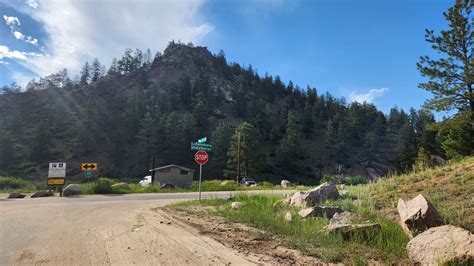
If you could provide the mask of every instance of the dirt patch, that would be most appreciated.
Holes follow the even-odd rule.
[[[286,248],[281,241],[274,236],[270,234],[252,227],[247,226],[243,224],[225,221],[224,218],[216,216],[202,215],[200,211],[191,213],[170,209],[165,207],[158,210],[165,212],[174,218],[193,227],[198,230],[200,234],[208,236],[216,240],[226,246],[232,248],[245,255],[253,255],[259,258],[259,263],[277,265],[329,265],[313,257],[307,256],[296,250]]]

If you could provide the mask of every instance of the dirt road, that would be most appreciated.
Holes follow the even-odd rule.
[[[119,265],[219,265],[225,264],[246,265],[258,263],[258,258],[252,255],[244,255],[206,236],[202,235],[195,229],[173,218],[166,213],[156,209],[171,203],[196,198],[196,193],[172,193],[168,194],[132,194],[117,196],[94,195],[75,198],[46,198],[11,200],[0,200],[0,265],[102,265],[106,264]],[[203,197],[212,198],[228,196],[231,192],[203,192]],[[253,191],[249,193],[281,194],[289,191]]]

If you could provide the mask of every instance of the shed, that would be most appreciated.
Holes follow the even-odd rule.
[[[152,177],[154,183],[158,182],[162,185],[168,183],[170,183],[178,187],[191,187],[193,179],[195,170],[181,166],[172,164],[173,165],[168,165],[156,168],[150,170]]]

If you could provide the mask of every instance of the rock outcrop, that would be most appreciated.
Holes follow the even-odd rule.
[[[66,196],[68,196],[79,195],[81,191],[80,186],[79,184],[71,184],[67,186],[66,187],[63,191],[63,195]]]
[[[289,200],[289,204],[292,206],[296,206],[302,208],[312,207],[318,205],[322,202],[329,199],[336,199],[340,196],[337,189],[335,185],[329,182],[327,182],[313,189],[303,192],[299,191],[294,193]]]
[[[434,227],[427,230],[413,238],[407,245],[407,251],[409,258],[423,265],[440,265],[443,263],[448,262],[455,263],[452,265],[474,265],[474,235],[468,231],[462,228],[449,225],[443,225],[445,226]]]
[[[400,223],[402,227],[406,232],[406,233],[412,237],[430,228],[442,225],[442,219],[440,215],[436,210],[431,203],[427,201],[423,195],[420,194],[411,200],[406,202],[402,199],[399,199],[397,208],[400,216]]]

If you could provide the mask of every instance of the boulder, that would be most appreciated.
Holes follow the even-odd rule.
[[[111,187],[115,188],[119,188],[128,189],[129,188],[129,184],[125,182],[120,182],[115,184],[114,183]]]
[[[352,224],[353,222],[354,221],[359,219],[358,215],[354,213],[346,211],[342,212],[338,212],[334,214],[330,220],[330,225],[343,225]]]
[[[322,202],[329,199],[336,199],[340,196],[338,191],[335,185],[329,182],[327,182],[313,189],[309,190],[305,192],[298,191],[293,194],[290,199],[290,205],[299,207],[304,208],[316,206]]]
[[[64,190],[63,191],[63,195],[66,196],[79,195],[81,190],[80,189],[80,185],[78,184],[69,184],[71,185],[66,186]]]
[[[291,212],[286,212],[284,218],[285,221],[291,222],[293,220],[293,216],[292,216]]]
[[[13,192],[9,194],[8,198],[11,199],[20,199],[25,197],[25,195],[17,192]]]
[[[438,226],[442,225],[442,219],[440,215],[432,205],[433,204],[429,203],[423,195],[420,194],[411,200],[406,202],[402,199],[399,199],[397,208],[400,216],[400,224],[407,234],[411,237],[415,236],[429,228]]]
[[[377,223],[369,223],[367,224],[330,224],[324,228],[328,233],[335,234],[341,234],[344,240],[349,240],[355,237],[360,238],[368,239],[372,238],[381,231],[381,226]]]
[[[443,225],[445,226],[433,227],[419,234],[408,242],[407,247],[407,251],[409,258],[423,265],[440,265],[447,262],[455,263],[451,265],[474,265],[474,252],[474,235],[468,231],[462,228],[449,225]]]
[[[32,195],[31,194],[31,198],[46,197],[54,196],[54,193],[49,191],[40,191],[38,192],[37,192]]]
[[[281,183],[281,187],[290,187],[292,185],[290,181],[286,180],[282,180]]]
[[[304,209],[299,212],[299,214],[302,218],[315,217],[326,217],[330,219],[332,218],[334,214],[343,212],[343,210],[337,206],[314,206],[316,207],[312,207]]]
[[[232,202],[231,204],[231,208],[234,209],[240,209],[242,207],[242,203],[240,202]]]
[[[160,186],[161,189],[172,189],[177,187],[173,184],[171,183],[170,183],[166,183]]]

